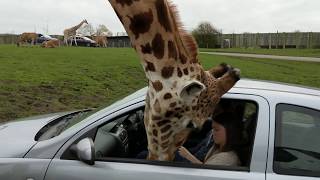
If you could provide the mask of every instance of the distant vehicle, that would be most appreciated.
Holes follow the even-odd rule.
[[[83,36],[76,36],[76,40],[77,46],[93,47],[97,47],[98,46],[97,42],[87,37]],[[74,41],[75,40],[70,38],[68,41],[68,43],[71,43],[71,41],[73,46],[75,46],[76,45]]]
[[[145,101],[147,87],[107,107],[95,110],[91,109],[38,116],[7,123],[0,125],[0,180],[24,179],[47,180],[70,179],[85,180],[89,179],[102,180],[108,179],[117,180],[138,180],[147,179],[160,180],[164,179],[181,180],[189,179],[204,180],[276,180],[320,180],[320,90],[276,83],[246,79],[241,79],[231,90],[223,96],[219,104],[226,108],[233,107],[242,121],[245,128],[243,132],[246,138],[242,151],[239,155],[241,162],[241,166],[224,166],[204,165],[176,162],[162,162],[150,161],[136,158],[140,152],[147,150],[147,139],[143,121]],[[184,146],[191,147],[201,141],[211,128],[211,123],[206,123],[200,132],[196,131],[188,139]]]
[[[36,44],[41,44],[46,41],[53,40],[59,40],[56,38],[54,38],[49,35],[41,34],[37,34]]]

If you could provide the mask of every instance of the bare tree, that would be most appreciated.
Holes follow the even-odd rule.
[[[95,32],[93,27],[92,24],[88,24],[84,26],[83,26],[77,30],[77,33],[82,34],[84,36],[90,36],[94,34]]]
[[[99,36],[112,36],[113,33],[104,25],[100,24],[100,26],[99,24],[96,30],[96,35]]]
[[[196,40],[200,48],[212,48],[216,47],[217,43],[218,34],[220,34],[220,33],[211,23],[207,22],[201,22],[197,27],[197,28],[192,31],[192,34]]]

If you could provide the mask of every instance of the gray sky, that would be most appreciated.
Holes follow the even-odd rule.
[[[172,0],[177,6],[183,23],[187,30],[191,30],[195,27],[202,21],[208,21],[225,33],[260,32],[284,32],[282,31],[291,32],[296,30],[305,31],[316,31],[320,32],[320,0]],[[85,19],[94,26],[101,24],[105,24],[113,33],[124,31],[119,21],[107,0],[0,0],[0,33],[16,33],[36,31],[40,33],[45,33],[47,28],[50,34],[62,34],[64,29],[75,25],[83,19]]]

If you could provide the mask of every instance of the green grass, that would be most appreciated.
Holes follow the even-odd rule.
[[[308,57],[320,57],[320,49],[270,49],[250,48],[240,48],[220,49],[208,49],[202,48],[204,49],[200,49],[200,51],[207,52],[223,52],[242,53],[257,54],[272,55],[289,56]]]
[[[61,48],[53,49],[31,48],[18,48],[14,46],[0,46],[0,122],[25,116],[93,107],[97,107],[109,104],[120,98],[137,90],[147,85],[145,76],[136,54],[132,49],[109,48],[105,49],[99,48]],[[305,85],[308,86],[320,87],[320,74],[318,70],[320,69],[320,63],[313,63],[269,60],[241,58],[207,55],[200,55],[201,61],[205,68],[207,69],[220,63],[225,62],[241,69],[243,77],[271,80]]]

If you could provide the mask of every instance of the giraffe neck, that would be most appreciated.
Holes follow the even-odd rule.
[[[85,22],[86,21],[82,21],[81,23],[69,29],[70,31],[74,31],[74,32],[80,28]]]
[[[183,69],[186,68],[174,69],[180,65],[187,67],[193,66],[192,63],[197,63],[197,58],[196,45],[192,40],[190,36],[186,36],[184,32],[180,30],[173,7],[165,0],[117,0],[108,0],[111,4],[127,32],[131,40],[133,46],[139,55],[141,60],[141,62],[145,69],[147,78],[151,80],[155,73],[164,79],[168,79],[175,73],[184,74]]]

